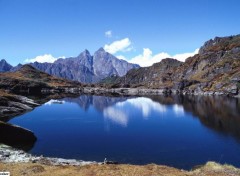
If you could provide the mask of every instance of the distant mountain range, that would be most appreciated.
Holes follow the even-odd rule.
[[[185,62],[181,62],[177,60],[170,58],[163,59],[162,61],[151,66],[142,68],[137,65],[128,63],[127,61],[121,60],[108,53],[102,48],[95,52],[93,56],[86,50],[78,56],[64,59],[59,59],[53,63],[31,63],[32,66],[42,71],[58,77],[74,80],[84,83],[98,83],[95,86],[110,88],[128,87],[135,88],[161,89],[167,92],[177,91],[180,92],[201,94],[207,92],[210,94],[214,94],[240,95],[240,35],[234,35],[236,36],[222,37],[217,37],[208,41],[200,48],[199,53],[192,57],[187,58]],[[21,65],[14,67],[8,64],[5,60],[1,60],[0,65],[0,72],[15,71],[22,67]]]
[[[29,64],[36,68],[51,75],[67,79],[69,80],[78,81],[82,83],[95,83],[107,77],[114,75],[118,76],[122,76],[126,74],[130,70],[134,68],[139,68],[139,65],[135,64],[128,63],[127,61],[119,59],[107,52],[103,48],[99,48],[101,49],[97,50],[92,57],[88,50],[83,51],[79,56],[62,59],[61,58],[57,60],[53,63],[43,63],[35,62]],[[0,65],[0,72],[15,71],[22,67],[21,63],[17,67],[13,67],[4,60],[1,60]]]

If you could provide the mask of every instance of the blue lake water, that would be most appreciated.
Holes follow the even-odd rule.
[[[92,161],[103,161],[105,158],[122,163],[140,164],[157,163],[187,169],[191,168],[196,165],[203,164],[208,161],[232,164],[239,167],[240,165],[240,120],[239,103],[237,99],[202,97],[165,97],[161,96],[143,97],[115,97],[82,95],[76,98],[68,98],[60,99],[61,103],[52,100],[46,103],[30,112],[12,119],[8,122],[31,130],[35,133],[37,140],[34,146],[29,153],[51,157],[71,158]]]

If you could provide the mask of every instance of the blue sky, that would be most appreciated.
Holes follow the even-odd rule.
[[[131,0],[44,0],[0,0],[0,57],[5,59],[12,64],[24,63],[26,59],[30,60],[38,56],[55,57],[66,56],[64,57],[76,56],[86,48],[92,53],[101,47],[108,48],[108,51],[121,58],[140,63],[144,66],[160,60],[163,56],[173,56],[184,53],[193,53],[198,48],[207,40],[216,36],[222,36],[235,35],[240,33],[240,0]],[[115,42],[113,46],[111,44]]]

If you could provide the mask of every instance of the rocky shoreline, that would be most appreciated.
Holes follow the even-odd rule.
[[[60,94],[74,95],[89,94],[97,95],[128,96],[138,96],[161,95],[180,95],[211,96],[228,96],[233,97],[240,98],[240,92],[237,94],[231,94],[230,92],[212,91],[198,91],[200,92],[194,91],[182,90],[168,89],[134,88],[115,88],[93,87],[85,87],[81,88],[75,87],[70,88],[58,89],[42,89],[41,94],[47,96],[59,94],[55,98],[61,98],[65,97]],[[21,95],[10,94],[10,96],[0,96],[0,121],[7,121],[11,118],[29,111],[33,110],[35,107],[40,106],[43,102],[37,103],[34,100]],[[52,98],[47,98],[47,100]]]
[[[37,94],[30,94],[25,92],[24,96],[22,95],[18,95],[18,93],[6,91],[0,89],[0,121],[4,121],[5,122],[9,120],[11,118],[33,110],[35,107],[39,106],[47,101],[51,99],[51,97],[56,97],[56,99],[60,98],[64,98],[66,96],[74,96],[79,95],[83,92],[82,88],[76,87],[69,87],[65,88],[55,88],[48,89],[44,88]],[[42,97],[33,99],[27,97]],[[39,98],[39,101],[34,100]],[[43,101],[40,99],[44,99]]]
[[[5,145],[0,145],[0,162],[5,163],[27,163],[27,162],[44,164],[49,165],[63,165],[81,166],[89,164],[98,164],[97,162],[91,161],[86,161],[71,159],[54,158],[39,156],[34,156],[22,150],[15,149],[9,146]]]
[[[0,121],[8,121],[9,118],[13,117],[32,110],[36,107],[40,105],[33,100],[28,98],[24,96],[11,94],[7,93],[6,95],[2,96],[0,96]]]
[[[196,91],[182,90],[168,89],[164,89],[138,88],[113,88],[93,87],[84,87],[83,89],[83,93],[88,94],[102,95],[106,94],[121,95],[127,95],[125,96],[132,95],[130,96],[139,95],[167,95],[171,94],[194,95],[213,96],[215,95],[228,96],[240,98],[240,93],[236,94],[235,92],[234,94],[230,92],[212,91]]]
[[[113,176],[118,175],[147,176],[151,175],[174,176],[227,176],[225,175],[234,176],[240,176],[240,169],[234,167],[229,165],[223,165],[213,162],[209,162],[204,165],[194,167],[192,170],[188,171],[167,166],[152,164],[144,165],[116,164],[110,164],[100,163],[89,161],[84,161],[72,159],[51,158],[47,157],[39,156],[34,156],[23,151],[14,149],[8,146],[4,145],[0,145],[0,171],[6,171],[11,173],[11,175],[27,175],[31,176],[38,175],[50,175],[48,176],[54,175],[58,176],[59,175],[87,175],[85,176],[91,175],[102,176],[106,175]]]

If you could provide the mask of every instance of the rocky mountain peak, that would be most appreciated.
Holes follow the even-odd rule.
[[[107,52],[101,47],[100,49],[95,52],[93,58],[93,62],[94,74],[97,75],[97,78],[99,82],[100,80],[110,76],[112,75],[121,76],[125,75],[127,72],[128,71],[134,68],[139,68],[139,65],[128,63],[127,61],[118,59],[113,55]]]
[[[0,72],[6,72],[11,70],[12,66],[8,63],[7,62],[5,59],[2,59],[0,62]]]
[[[95,52],[106,52],[103,47],[101,47]]]
[[[93,60],[97,61],[96,60],[108,59],[108,58],[113,56],[114,58],[114,56],[104,50],[104,48],[100,47],[102,48],[100,48],[95,52],[93,56]]]
[[[1,59],[0,63],[1,62],[2,63],[7,63],[5,59]]]
[[[79,57],[80,55],[89,56],[90,55],[91,56],[90,52],[86,49],[81,53],[80,52]]]
[[[83,52],[81,52],[77,58],[77,60],[80,60],[80,63],[78,64],[85,64],[83,63],[90,64],[92,63],[92,57],[90,53],[86,48]],[[76,60],[74,57],[71,59]],[[86,63],[86,62],[90,62],[91,63]]]
[[[211,39],[204,43],[204,45],[200,48],[199,53],[199,54],[203,54],[211,52],[226,51],[230,50],[237,47],[240,47],[240,35],[234,35],[236,36],[220,37],[216,37],[213,39]]]
[[[30,64],[38,69],[51,75],[71,80],[78,81],[84,83],[94,83],[100,81],[100,80],[112,75],[122,76],[126,74],[130,69],[134,68],[138,68],[139,66],[135,64],[131,64],[125,61],[119,59],[107,52],[101,47],[95,52],[93,57],[88,50],[85,50],[76,57],[72,57],[63,59],[59,59],[52,63],[40,63],[36,62]]]
[[[26,65],[22,65],[19,69],[18,71],[21,72],[21,71],[32,70],[36,71],[36,70],[33,66],[29,64],[24,64]]]
[[[165,64],[175,64],[175,63],[179,64],[184,63],[176,59],[172,58],[165,58],[164,60],[163,58],[161,62]]]
[[[157,68],[165,71],[165,70],[170,68],[179,66],[183,64],[183,62],[177,60],[172,58],[167,58],[163,59],[159,62],[154,64],[151,66],[149,67],[153,68]]]
[[[23,65],[19,63],[17,66],[11,68],[10,71],[10,72],[14,72],[20,69]]]

